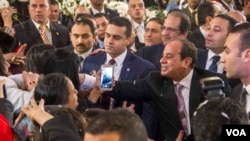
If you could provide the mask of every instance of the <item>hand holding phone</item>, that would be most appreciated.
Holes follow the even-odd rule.
[[[114,74],[113,69],[114,71],[113,66],[114,65],[102,65],[101,68],[101,75],[100,84],[100,88],[103,90],[112,90],[113,84],[113,80],[114,76],[113,72]]]

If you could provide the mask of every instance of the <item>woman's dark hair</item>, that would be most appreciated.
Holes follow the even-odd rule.
[[[55,47],[53,45],[41,44],[36,44],[31,47],[31,49],[27,52],[26,57],[26,67],[25,65],[26,71],[36,72],[34,73],[43,74],[44,72],[44,67],[47,61],[50,57],[55,51]]]
[[[48,60],[44,68],[44,75],[46,75],[52,73],[62,73],[66,75],[72,82],[77,90],[78,90],[80,85],[79,76],[78,71],[79,73],[79,59],[77,55],[73,52],[63,49],[59,49],[54,52],[54,53]]]
[[[71,115],[75,125],[76,129],[76,131],[78,131],[80,138],[84,138],[85,128],[86,130],[87,123],[84,116],[80,113],[77,111],[70,108],[60,107],[62,108],[60,108],[57,107],[52,110],[48,112],[55,117],[60,116],[65,114],[69,114]],[[36,123],[34,124],[33,133],[33,140],[36,141],[49,141],[48,137],[45,134],[42,130],[40,126]]]
[[[47,75],[43,78],[44,79],[39,80],[34,92],[34,99],[37,101],[41,101],[39,100],[44,99],[45,101],[45,105],[63,105],[67,103],[68,101],[69,93],[67,77],[64,74],[60,73],[52,73]]]

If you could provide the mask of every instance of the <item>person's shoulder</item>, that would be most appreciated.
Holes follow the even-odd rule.
[[[195,67],[194,70],[200,77],[209,77],[216,76],[220,77],[224,79],[225,77],[225,75],[224,74],[212,72],[204,69],[198,68]]]
[[[148,52],[152,53],[152,51],[155,52],[155,50],[163,50],[164,49],[164,45],[162,44],[158,44],[156,45],[143,47],[138,50],[138,52]]]
[[[57,23],[50,22],[51,28],[53,29],[54,28],[60,30],[66,31],[69,32],[67,27],[61,24],[57,24]]]
[[[32,22],[31,20],[28,20],[24,21],[18,24],[13,25],[13,27],[15,30],[24,29],[30,26]]]
[[[129,52],[129,56],[133,61],[132,62],[140,66],[137,67],[142,66],[146,67],[149,66],[155,68],[154,64],[147,60],[143,59],[143,58],[138,56],[134,54]]]
[[[85,62],[86,61],[99,60],[106,56],[106,52],[102,51],[99,52],[95,54],[91,55],[90,54],[87,58],[86,56]]]

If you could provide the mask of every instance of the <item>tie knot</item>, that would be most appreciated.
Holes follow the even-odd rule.
[[[80,63],[81,62],[85,59],[81,56],[79,56]]]
[[[39,30],[44,31],[46,29],[46,25],[41,24],[39,27]]]
[[[116,63],[115,58],[114,60],[113,58],[109,60],[109,64],[112,65],[114,65]]]
[[[215,54],[212,58],[212,59],[214,62],[218,62],[220,60],[220,56],[216,55]]]
[[[177,94],[181,93],[181,90],[184,86],[182,84],[178,83],[175,84],[176,92]]]

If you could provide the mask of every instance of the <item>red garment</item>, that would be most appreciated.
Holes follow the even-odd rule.
[[[9,126],[8,122],[5,117],[1,114],[0,115],[0,141],[14,141],[14,137],[10,126]]]

